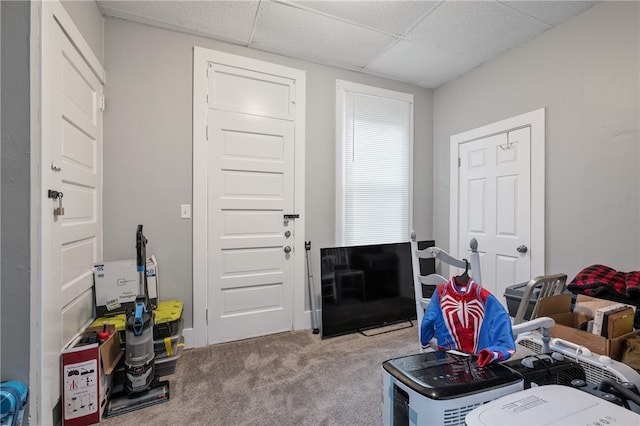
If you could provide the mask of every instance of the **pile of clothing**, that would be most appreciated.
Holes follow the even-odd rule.
[[[605,265],[595,264],[583,269],[576,276],[567,286],[570,291],[582,293],[591,296],[605,298],[607,294],[617,295],[621,297],[633,299],[640,301],[640,271],[624,272],[618,271]]]

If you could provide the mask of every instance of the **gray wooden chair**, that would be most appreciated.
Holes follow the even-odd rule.
[[[525,319],[525,315],[530,304],[531,297],[537,289],[538,293],[531,315],[528,319],[533,319],[537,318],[539,302],[542,298],[560,294],[566,289],[567,274],[555,274],[553,275],[539,276],[534,278],[528,282],[523,293],[519,306],[513,321],[513,325],[521,324]]]
[[[430,247],[423,249],[418,249],[418,245],[415,231],[411,231],[411,244],[412,265],[414,280],[414,287],[418,327],[422,322],[424,312],[431,298],[425,297],[423,286],[429,286],[433,288],[442,283],[446,283],[448,279],[438,274],[421,275],[420,266],[420,259],[429,259],[433,258],[450,265],[467,270],[475,282],[481,285],[481,279],[479,253],[477,249],[477,242],[474,237],[470,243],[470,259],[457,259],[438,247]]]

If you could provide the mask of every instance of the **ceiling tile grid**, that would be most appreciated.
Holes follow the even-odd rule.
[[[411,29],[420,19],[436,7],[441,2],[437,1],[414,1],[404,0],[382,1],[370,1],[366,2],[356,1],[301,1],[297,0],[290,3],[309,10],[313,10],[339,18],[349,22],[394,35],[401,36]]]
[[[314,0],[169,0],[158,1],[96,0],[104,16],[118,18],[193,34],[316,63],[368,73],[433,89],[464,74],[474,68],[527,41],[591,7],[598,2],[557,0],[543,1],[506,1],[484,0],[475,1],[351,0],[332,1]]]

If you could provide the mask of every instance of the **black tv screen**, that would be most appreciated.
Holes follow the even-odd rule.
[[[417,319],[410,246],[409,242],[388,244],[321,248],[322,337],[331,337]],[[421,274],[435,273],[434,259],[421,259]],[[420,249],[433,246],[435,241],[422,241],[417,243]]]

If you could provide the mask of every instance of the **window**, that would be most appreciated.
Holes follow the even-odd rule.
[[[412,217],[412,158],[413,136],[413,95],[337,80],[337,134],[336,191],[337,195],[336,210],[336,223],[337,243],[344,246],[389,243],[408,241]]]

